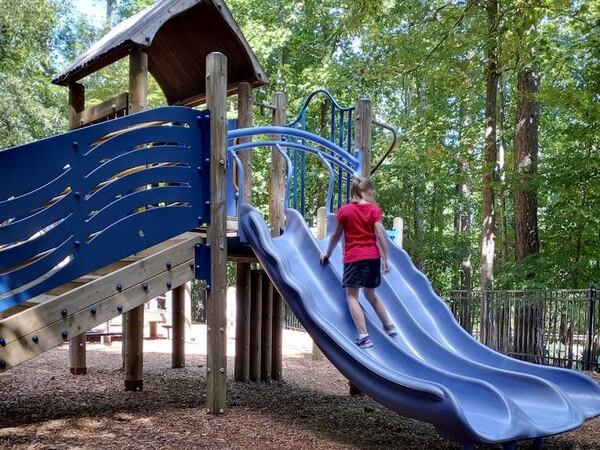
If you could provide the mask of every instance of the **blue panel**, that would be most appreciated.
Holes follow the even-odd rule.
[[[86,211],[93,211],[98,209],[114,200],[119,196],[123,196],[137,189],[147,185],[156,184],[158,179],[162,183],[184,183],[189,173],[190,169],[185,167],[166,166],[168,167],[154,167],[130,174],[111,182],[92,194],[86,201]]]
[[[7,245],[18,241],[27,239],[54,223],[65,218],[72,213],[76,203],[73,194],[69,194],[48,207],[38,211],[34,211],[32,215],[22,219],[0,227],[0,245]]]
[[[156,204],[162,202],[170,203],[175,202],[181,202],[192,203],[194,192],[188,187],[159,187],[155,188],[134,192],[114,201],[106,206],[96,214],[87,220],[87,225],[86,230],[90,233],[94,233],[105,228],[113,223],[116,217],[122,218],[133,214],[135,210],[152,204]]]
[[[210,124],[208,112],[178,107],[169,107],[138,113],[0,152],[0,175],[4,179],[0,191],[0,249],[0,303],[1,311],[80,276],[196,227],[200,222],[208,224],[210,216],[208,201],[210,197]],[[132,167],[139,171],[127,175],[119,173]],[[173,166],[147,166],[170,162]],[[57,264],[72,256],[72,262]],[[54,228],[47,227],[61,220]],[[59,197],[66,189],[67,195]]]
[[[73,234],[73,215],[69,215],[63,222],[61,222],[44,233],[39,233],[36,237],[13,246],[0,250],[0,271],[8,267],[15,265],[15,262],[24,261],[28,260],[43,252],[55,247],[63,242]]]

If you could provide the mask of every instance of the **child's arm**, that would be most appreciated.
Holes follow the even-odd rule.
[[[383,272],[386,273],[389,271],[388,258],[388,254],[389,252],[387,240],[385,235],[386,231],[381,221],[375,222],[375,232],[377,240],[379,246],[382,254],[382,258]]]
[[[332,254],[333,250],[338,243],[341,238],[343,234],[343,229],[342,225],[338,222],[335,230],[330,240],[326,253],[322,253],[320,256],[320,260],[322,264],[326,262]]]

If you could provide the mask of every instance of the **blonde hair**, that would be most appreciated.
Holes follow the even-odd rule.
[[[374,189],[374,186],[370,179],[362,176],[358,176],[353,178],[351,185],[351,195],[353,201],[357,201],[363,198],[363,193],[368,191]]]

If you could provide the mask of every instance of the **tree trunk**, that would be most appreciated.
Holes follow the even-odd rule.
[[[536,70],[527,68],[518,73],[517,120],[515,138],[514,170],[516,175],[514,218],[516,241],[516,261],[521,261],[529,256],[539,254],[539,245],[537,215],[537,189],[535,185],[535,178],[537,174],[538,148],[538,126],[539,106],[530,96],[539,91],[539,76]]]
[[[494,191],[493,184],[497,152],[496,134],[498,77],[497,68],[497,38],[498,4],[497,0],[488,0],[486,6],[487,15],[488,35],[486,46],[486,93],[485,116],[485,136],[483,170],[482,239],[481,253],[480,284],[482,290],[488,290],[493,288],[494,278],[493,274],[495,246],[495,224]],[[493,309],[488,301],[483,301],[481,311],[481,338],[482,342],[494,348],[495,328],[495,321],[493,317]]]
[[[514,150],[514,170],[516,177],[514,192],[514,219],[516,243],[515,254],[518,262],[539,253],[539,245],[537,215],[537,189],[535,184],[537,172],[538,150],[538,130],[539,108],[537,102],[531,96],[539,91],[539,75],[534,68],[525,68],[518,73],[517,88],[517,101],[515,143]],[[531,355],[526,358],[532,362],[545,363],[545,354],[543,330],[543,304],[538,300],[534,300],[518,309],[517,316],[521,322],[517,334],[523,333],[523,336],[517,336],[515,352],[525,355]],[[523,275],[527,278],[532,278],[535,274],[531,272]]]

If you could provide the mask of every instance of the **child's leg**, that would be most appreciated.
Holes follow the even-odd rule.
[[[364,314],[362,310],[358,301],[358,296],[359,288],[350,287],[346,287],[346,295],[349,308],[350,312],[359,334],[367,334],[367,330],[366,325]]]
[[[377,296],[374,289],[370,288],[364,288],[364,292],[365,296],[370,303],[373,307],[376,313],[384,326],[387,328],[394,327],[383,304]]]

